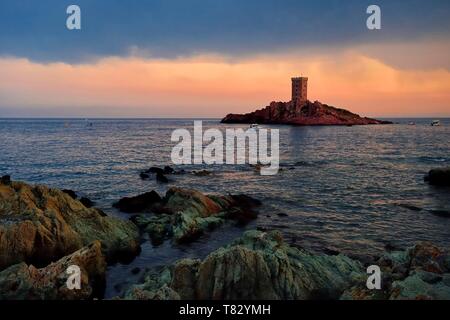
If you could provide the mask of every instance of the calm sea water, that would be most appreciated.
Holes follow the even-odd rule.
[[[291,243],[316,251],[330,249],[361,257],[379,254],[387,242],[404,247],[419,241],[428,240],[448,249],[450,242],[450,219],[434,214],[435,211],[450,212],[450,189],[432,187],[423,182],[423,176],[432,168],[450,165],[450,120],[442,120],[442,127],[430,127],[430,119],[415,119],[417,126],[408,126],[409,119],[395,119],[398,124],[386,126],[324,127],[305,127],[271,126],[280,129],[281,164],[284,170],[275,176],[264,177],[257,174],[248,166],[188,166],[186,170],[207,169],[215,173],[210,177],[198,177],[189,174],[169,177],[173,180],[169,185],[161,185],[152,180],[144,181],[139,178],[139,172],[151,166],[170,165],[170,152],[174,144],[170,140],[172,130],[179,128],[192,129],[193,120],[76,120],[46,120],[0,119],[0,175],[10,174],[13,179],[75,190],[95,201],[98,206],[111,215],[128,218],[111,207],[112,203],[122,197],[155,190],[162,194],[171,186],[193,188],[210,194],[244,193],[264,201],[259,218],[246,228],[279,229]],[[188,246],[173,246],[169,241],[156,248],[146,241],[140,256],[129,265],[116,265],[109,268],[107,298],[118,294],[125,283],[134,281],[142,275],[131,275],[130,270],[136,267],[145,268],[168,263],[183,257],[202,257],[214,249],[231,241],[243,232],[241,228],[230,226],[219,229]],[[218,120],[204,120],[204,127],[234,128],[247,126],[220,124]],[[411,210],[410,205],[423,210]]]

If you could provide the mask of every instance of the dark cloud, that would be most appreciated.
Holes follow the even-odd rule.
[[[54,61],[79,62],[107,55],[128,55],[131,47],[156,57],[173,57],[208,52],[217,52],[232,56],[279,51],[289,48],[317,46],[344,46],[359,43],[367,43],[408,41],[429,35],[448,37],[450,29],[450,1],[446,0],[370,0],[173,0],[40,0],[1,0],[0,5],[0,55],[12,55],[45,62]],[[383,27],[382,31],[370,32],[365,28],[366,7],[374,2],[382,7]],[[82,31],[68,31],[65,26],[66,9],[69,4],[78,4],[82,10]]]

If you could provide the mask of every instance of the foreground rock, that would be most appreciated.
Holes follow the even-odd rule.
[[[382,290],[368,290],[365,285],[363,278],[358,285],[347,290],[342,297],[344,299],[386,299],[409,300],[442,300],[450,300],[450,257],[449,253],[443,251],[429,242],[422,242],[404,251],[396,251],[388,252],[381,257],[375,264],[380,266],[383,276],[382,285]]]
[[[450,186],[450,167],[445,168],[435,169],[434,169],[429,172],[425,177],[424,180],[430,184],[432,185],[441,186]]]
[[[291,101],[289,102],[273,102],[265,108],[248,114],[228,114],[222,121],[222,123],[241,123],[250,124],[254,123],[263,124],[279,124],[302,125],[361,125],[384,124],[391,124],[391,122],[362,117],[346,110],[337,108],[321,103],[317,101],[313,102],[309,101],[299,105]]]
[[[104,287],[106,266],[105,257],[102,255],[100,242],[96,241],[94,243],[75,252],[44,268],[38,269],[33,266],[22,263],[9,267],[0,273],[0,300],[74,300],[87,299],[97,297],[102,297],[102,292]],[[67,268],[73,265],[79,266],[81,273],[81,284],[79,290],[69,290],[66,283],[69,276],[66,272]]]
[[[135,256],[139,251],[139,232],[135,225],[130,222],[107,216],[100,210],[93,208],[87,208],[80,202],[62,191],[42,186],[33,186],[19,182],[0,183],[0,270],[17,263],[24,262],[40,266],[44,266],[89,244],[96,240],[101,242],[103,252],[110,261],[118,259],[128,259]]]
[[[138,216],[133,219],[138,226],[149,234],[155,244],[160,243],[166,238],[173,237],[175,241],[179,243],[192,241],[197,238],[206,231],[218,227],[227,220],[234,220],[241,224],[246,224],[257,217],[257,213],[254,209],[260,205],[260,201],[244,195],[217,196],[209,195],[205,195],[195,190],[191,190],[176,188],[170,188],[158,206],[153,206],[153,210],[158,214],[151,216]]]
[[[333,256],[321,255],[313,255],[302,250],[288,246],[278,232],[264,233],[256,231],[249,231],[231,245],[213,252],[204,261],[187,259],[181,260],[173,265],[158,272],[148,274],[144,283],[130,288],[126,294],[126,299],[197,299],[206,300],[213,299],[217,300],[246,299],[337,299],[345,289],[351,286],[362,273],[362,264],[342,255]]]

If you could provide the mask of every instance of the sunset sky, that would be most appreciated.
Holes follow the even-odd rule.
[[[290,77],[303,75],[309,77],[309,98],[347,109],[365,116],[390,117],[450,116],[450,0],[396,0],[382,1],[348,0],[343,1],[329,0],[314,1],[288,0],[134,0],[122,1],[66,0],[41,1],[0,1],[0,117],[221,117],[230,112],[247,112],[266,106],[272,101],[288,101],[290,97]],[[376,3],[382,8],[382,30],[370,32],[366,27],[366,7]],[[82,13],[82,30],[70,31],[66,29],[66,7],[71,4],[80,5]]]

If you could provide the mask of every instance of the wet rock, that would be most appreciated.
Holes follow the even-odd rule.
[[[424,178],[425,181],[432,185],[441,186],[450,186],[450,167],[445,168],[435,169],[434,169],[429,172]]]
[[[205,231],[214,229],[221,225],[227,220],[233,220],[243,224],[257,217],[257,213],[254,209],[255,205],[260,204],[259,201],[243,195],[218,196],[210,195],[206,195],[198,191],[194,190],[175,188],[169,188],[159,207],[154,208],[158,214],[150,217],[146,216],[138,217],[134,219],[135,223],[143,230],[149,234],[154,244],[159,244],[165,239],[173,237],[176,242],[189,242],[201,236]]]
[[[73,199],[77,199],[78,197],[75,191],[68,189],[62,189],[61,191],[67,194]]]
[[[250,231],[230,245],[215,251],[206,257],[203,261],[187,259],[181,260],[161,271],[148,274],[143,284],[133,286],[126,294],[126,299],[166,299],[170,297],[178,297],[182,299],[219,300],[317,299],[337,299],[344,290],[352,285],[354,280],[362,273],[362,267],[360,263],[342,255],[332,256],[311,254],[305,251],[288,246],[283,240],[281,234],[277,232],[265,233],[257,231]]]
[[[1,176],[0,181],[1,184],[9,185],[11,183],[11,179],[9,175],[3,175],[5,176]]]
[[[142,270],[138,267],[136,267],[132,269],[131,272],[133,275],[139,274],[138,273]]]
[[[80,201],[86,208],[90,208],[94,206],[96,204],[93,201],[86,197],[82,197],[81,196]]]
[[[162,174],[166,173],[164,171],[164,169],[157,167],[152,167],[148,170],[144,172],[146,173],[150,173],[157,174],[159,173]]]
[[[101,249],[101,244],[98,240],[89,245],[43,268],[39,269],[33,266],[22,263],[11,266],[0,273],[0,300],[76,300],[102,297],[105,283],[106,262]],[[69,274],[66,272],[68,267],[73,265],[78,266],[81,272],[81,284],[79,290],[70,290],[66,284]]]
[[[160,196],[155,191],[151,191],[137,196],[131,197],[125,197],[121,199],[117,202],[113,204],[113,206],[123,212],[128,213],[137,213],[146,211],[151,210],[152,207],[157,204],[162,200]]]
[[[8,185],[0,184],[0,270],[17,263],[22,262],[30,263],[39,266],[43,266],[75,251],[97,240],[101,242],[103,251],[109,260],[124,259],[136,255],[139,251],[139,232],[135,225],[130,222],[107,216],[98,209],[85,207],[82,203],[59,190],[41,186],[33,186],[19,182],[12,182]]]
[[[156,181],[160,183],[168,183],[169,181],[165,175],[161,173],[157,173],[156,176]]]
[[[92,202],[89,198],[85,197],[81,197],[79,200],[86,208],[90,208],[94,206],[94,202]],[[61,191],[65,193],[71,197],[73,199],[78,199],[78,196],[75,191],[68,189],[62,189]]]
[[[176,171],[171,167],[169,166],[165,166],[163,170],[163,173],[166,174],[172,174]]]
[[[336,256],[340,254],[340,252],[339,251],[328,248],[324,248],[323,251],[326,255],[332,256]]]
[[[429,210],[433,215],[444,218],[450,218],[450,211],[446,210]]]
[[[277,216],[282,217],[288,217],[288,214],[284,213],[277,213]]]
[[[165,182],[166,178],[165,175],[179,175],[187,173],[184,169],[177,171],[173,168],[169,166],[165,166],[164,168],[154,167],[152,167],[149,169],[140,173],[140,175],[141,179],[145,180],[150,178],[150,174],[155,174],[156,176],[157,181],[164,183],[166,183],[169,181]]]
[[[400,203],[399,205],[398,203],[398,206],[403,208],[408,209],[412,211],[422,211],[422,208],[409,204],[404,203]]]
[[[199,171],[193,171],[193,174],[196,176],[201,177],[208,176],[212,174],[213,173],[207,170],[201,170]]]
[[[384,247],[387,252],[397,251],[401,251],[401,248],[400,248],[395,244],[391,242],[387,242]]]
[[[140,172],[140,178],[144,180],[149,179],[150,177],[150,175],[146,173],[142,172],[141,174]]]
[[[230,204],[230,207],[225,217],[228,219],[236,220],[239,224],[244,225],[257,218],[258,212],[254,210],[261,205],[261,201],[258,200],[243,194],[237,195],[230,195],[227,197]]]
[[[259,206],[263,203],[259,200],[243,194],[239,194],[237,195],[231,195],[232,200],[240,207],[245,208],[251,208]]]
[[[132,221],[142,230],[147,233],[150,237],[153,245],[159,245],[163,243],[163,241],[173,235],[172,228],[172,220],[171,216],[162,214],[164,215],[152,216],[145,216],[141,215],[133,217]]]

